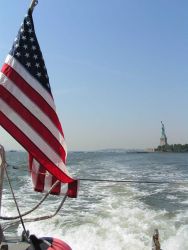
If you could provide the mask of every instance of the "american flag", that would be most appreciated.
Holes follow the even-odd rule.
[[[6,130],[29,152],[30,160],[30,168],[32,175],[35,190],[42,192],[50,188],[55,181],[58,180],[63,183],[67,183],[74,186],[74,190],[70,192],[70,196],[77,196],[74,192],[78,182],[72,178],[65,167],[67,152],[63,131],[57,115],[55,106],[44,61],[36,36],[31,11],[29,10],[24,20],[14,41],[12,48],[7,57],[0,73],[0,125]],[[60,194],[60,184],[58,184],[52,193]]]

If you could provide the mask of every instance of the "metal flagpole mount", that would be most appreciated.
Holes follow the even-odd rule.
[[[35,7],[38,3],[38,0],[32,0],[29,8],[31,11],[32,13]]]

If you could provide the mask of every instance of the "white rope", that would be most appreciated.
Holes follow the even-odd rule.
[[[39,202],[39,203],[30,210],[20,215],[23,217],[29,214],[37,209],[45,200],[49,195],[52,190],[59,182],[60,181],[56,181],[50,189],[45,195]],[[14,220],[19,218],[19,216],[14,216],[10,217],[0,216],[0,219],[5,220]]]

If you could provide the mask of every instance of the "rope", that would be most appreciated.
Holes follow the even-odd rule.
[[[50,189],[45,195],[39,202],[39,203],[30,210],[20,215],[22,216],[22,217],[27,215],[36,210],[45,200],[49,195],[50,193],[53,189],[59,182],[60,181],[56,181]],[[9,217],[1,216],[0,215],[0,219],[5,220],[12,220],[20,218],[20,216]]]
[[[7,178],[11,191],[12,195],[14,199],[15,204],[18,212],[21,223],[26,237],[28,240],[28,234],[23,221],[21,214],[19,209],[18,204],[15,197],[11,183],[9,178],[8,173],[6,166],[6,163],[5,165],[5,169],[4,167],[6,174]]]
[[[83,181],[97,182],[101,182],[118,183],[131,183],[148,184],[163,184],[180,185],[188,185],[188,182],[184,182],[168,181],[153,181],[137,180],[120,180],[104,179],[99,179],[85,178],[81,178],[78,180]],[[19,168],[13,165],[7,165],[15,169],[19,169]],[[26,170],[22,170],[22,171],[31,172],[31,171]],[[39,173],[45,175],[47,174],[44,173]]]
[[[120,180],[104,179],[99,179],[85,178],[81,178],[78,180],[83,181],[97,182],[101,182],[118,183],[131,183],[148,184],[163,184],[180,185],[188,185],[188,182],[179,182],[173,181],[175,182],[167,181],[153,181],[137,180]],[[13,165],[7,165],[15,169],[19,169],[19,168]],[[25,170],[21,170],[24,171],[29,172],[31,171]],[[39,173],[45,175],[47,174],[44,173]]]
[[[68,196],[68,194],[66,194],[63,198],[60,204],[55,212],[51,215],[44,216],[35,218],[27,218],[22,221],[26,222],[33,222],[43,220],[49,219],[54,217],[60,210],[64,204],[65,201]],[[3,230],[4,231],[13,225],[20,222],[19,220],[9,223],[6,223],[6,225],[4,225]]]
[[[131,183],[148,184],[169,184],[176,185],[174,184],[180,185],[187,184],[188,186],[188,182],[178,182],[162,181],[152,181],[136,180],[120,180],[104,179],[94,179],[86,178],[82,178],[78,180],[83,181],[97,182],[101,182],[118,183]]]
[[[64,204],[65,201],[68,196],[68,194],[66,194],[63,198],[60,204],[54,214],[40,217],[34,218],[28,218],[24,219],[24,222],[28,222],[37,221],[49,219],[55,216],[56,214],[57,216],[57,214],[60,210]]]

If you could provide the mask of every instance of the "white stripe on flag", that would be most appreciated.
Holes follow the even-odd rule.
[[[45,174],[44,187],[44,192],[50,191],[49,190],[52,186],[52,176],[47,170]]]
[[[33,158],[32,166],[32,170],[31,170],[32,172],[36,178],[32,178],[33,182],[34,189],[37,185],[37,177],[39,174],[40,164],[34,159]],[[42,192],[48,192],[52,186],[53,185],[52,183],[52,179],[53,177],[47,170],[45,174],[44,173],[45,178],[44,183],[44,188]],[[61,189],[60,193],[62,194],[66,194],[68,190],[68,184],[66,183],[61,183]]]
[[[49,93],[45,90],[37,80],[33,77],[32,76],[13,56],[9,55],[8,55],[5,60],[5,63],[12,67],[28,84],[29,85],[38,92],[51,107],[55,112],[56,110],[55,105],[53,99]]]
[[[37,180],[38,176],[40,173],[39,174],[40,168],[40,163],[39,163],[34,159],[33,158],[32,165],[32,173],[34,173],[34,176],[37,178],[32,178],[34,187],[38,186],[37,185]],[[50,191],[49,190],[52,186],[52,178],[53,178],[51,174],[46,170],[44,174],[44,187],[43,191],[46,192]]]
[[[33,172],[36,178],[32,178],[34,188],[35,187],[36,187],[37,182],[37,178],[39,171],[39,164],[36,160],[35,162],[35,159],[33,159],[32,164],[32,174]]]
[[[29,124],[22,120],[20,116],[16,113],[1,99],[0,98],[0,102],[1,110],[9,120],[10,120],[19,128],[21,128],[22,132],[23,133],[48,157],[54,164],[68,175],[69,175],[62,160],[46,142],[41,138],[39,134],[34,131],[29,125]]]
[[[43,111],[34,103],[33,103],[31,99],[30,99],[10,80],[1,72],[0,73],[1,85],[6,89],[24,106],[41,122],[45,125],[48,129],[59,142],[65,150],[65,153],[67,153],[67,149],[66,146],[65,141],[62,135],[45,113],[41,112]]]

